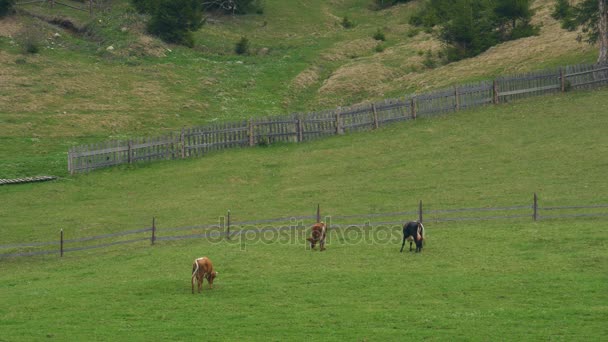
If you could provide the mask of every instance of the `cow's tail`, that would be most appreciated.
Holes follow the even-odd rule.
[[[192,275],[193,279],[196,273],[197,273],[199,268],[199,265],[196,259],[193,264],[192,271]]]

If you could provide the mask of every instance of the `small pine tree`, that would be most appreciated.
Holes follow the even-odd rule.
[[[240,55],[244,55],[249,53],[249,40],[245,37],[241,37],[241,38],[236,44],[235,48],[235,52]]]
[[[346,16],[344,16],[342,21],[341,24],[344,28],[348,29],[354,27],[354,23]]]
[[[198,30],[202,25],[202,20],[203,14],[200,2],[196,0],[156,0],[157,4],[153,9],[152,17],[148,25],[149,32],[158,36],[166,42],[181,44],[190,47],[194,46],[194,41],[192,32]]]
[[[376,33],[373,36],[374,39],[380,41],[384,41],[386,40],[385,35],[379,28]]]

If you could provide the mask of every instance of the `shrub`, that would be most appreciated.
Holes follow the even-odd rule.
[[[378,43],[375,47],[374,50],[377,52],[383,52],[385,49],[384,45],[382,43]]]
[[[343,27],[347,29],[352,28],[354,27],[354,23],[346,16],[344,16],[342,21],[341,24]]]
[[[249,50],[250,46],[249,40],[245,37],[241,37],[241,38],[236,44],[235,48],[235,52],[240,55],[242,55],[249,54]]]
[[[24,54],[34,54],[40,52],[41,46],[44,40],[44,34],[39,27],[34,25],[35,26],[29,26],[15,35],[15,40],[20,46]]]
[[[384,41],[386,40],[385,35],[379,28],[373,36],[374,39],[380,41]]]
[[[425,55],[425,57],[423,61],[423,64],[426,68],[431,69],[437,67],[437,62],[433,57],[432,51],[430,50],[428,50]]]

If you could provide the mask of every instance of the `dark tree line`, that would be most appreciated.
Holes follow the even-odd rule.
[[[132,4],[140,14],[150,14],[150,19],[147,25],[148,32],[158,37],[167,42],[179,44],[192,47],[194,44],[193,32],[201,28],[204,22],[204,12],[218,12],[234,14],[242,14],[252,12],[261,13],[262,9],[260,0],[131,0]]]
[[[493,46],[506,41],[538,34],[539,28],[534,26],[530,23],[533,13],[531,6],[532,0],[427,0],[420,11],[411,18],[410,23],[414,25],[430,28],[439,27],[439,37],[447,46],[447,55],[448,61],[454,61],[478,55]]]

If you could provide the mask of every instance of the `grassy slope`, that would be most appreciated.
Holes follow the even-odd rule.
[[[224,340],[313,339],[346,340],[395,340],[410,336],[441,340],[604,340],[608,335],[606,224],[602,218],[564,222],[544,221],[458,223],[428,225],[428,243],[423,255],[397,254],[398,242],[370,243],[341,238],[334,232],[327,253],[309,253],[299,244],[249,243],[244,251],[237,244],[183,241],[151,247],[143,244],[68,254],[62,259],[52,256],[0,260],[0,317],[3,339],[22,341],[56,338],[62,340]],[[230,208],[236,220],[311,213],[318,202],[329,216],[414,209],[419,198],[430,208],[529,204],[532,192],[539,192],[543,205],[607,203],[605,178],[608,141],[605,134],[606,90],[551,96],[392,126],[373,132],[337,137],[311,143],[229,151],[198,159],[110,169],[47,183],[0,187],[0,244],[54,240],[60,227],[70,239],[148,226],[153,215],[162,228],[212,222]],[[311,66],[321,76],[314,90],[281,90],[320,52],[298,50],[285,39],[272,39],[299,58],[295,67],[279,58],[268,63],[265,71],[221,53],[205,57],[178,49],[179,55],[158,60],[105,59],[65,52],[45,52],[24,64],[2,64],[2,76],[17,81],[3,87],[0,100],[13,105],[0,115],[2,173],[21,175],[33,170],[62,170],[59,156],[71,143],[148,132],[237,115],[239,107],[248,112],[282,108],[284,99],[312,106],[337,93],[318,91],[342,67],[327,50],[328,62]],[[198,296],[189,295],[190,260],[199,255],[210,255],[221,273],[215,289]],[[452,66],[429,73],[429,81],[462,75],[462,69]],[[262,77],[272,90],[267,92],[242,74],[243,70]],[[2,62],[16,60],[7,40],[0,40]],[[88,67],[77,73],[65,68],[60,56]],[[32,162],[22,161],[30,153],[40,156]],[[510,60],[514,68],[528,58]],[[566,49],[571,57],[586,55]],[[318,46],[332,46],[330,38]],[[274,80],[266,71],[277,72]],[[321,266],[311,273],[311,264]]]
[[[71,16],[81,27],[87,24],[98,39],[93,42],[24,16],[0,21],[0,135],[0,177],[4,178],[42,174],[66,175],[65,154],[69,146],[98,141],[156,134],[214,121],[328,108],[419,91],[506,74],[565,64],[592,62],[595,48],[576,43],[574,33],[565,33],[549,15],[551,0],[537,0],[537,22],[544,24],[541,36],[508,43],[490,50],[477,58],[430,70],[424,69],[422,55],[429,50],[437,51],[439,46],[427,33],[409,37],[407,19],[417,3],[397,6],[385,11],[370,11],[367,0],[332,1],[315,0],[304,2],[268,1],[264,15],[214,18],[197,35],[197,49],[191,50],[170,46],[141,34],[141,18],[128,11],[124,1],[113,1],[113,11],[90,20],[78,11],[50,12],[32,4],[29,10],[51,16]],[[43,40],[41,52],[35,55],[22,55],[12,38],[24,31],[37,33]],[[236,57],[231,50],[242,35],[251,40],[253,55]],[[379,43],[370,38],[380,28],[386,33],[385,52],[375,53],[373,48]],[[346,15],[357,25],[346,31],[338,24]],[[113,53],[106,50],[107,46],[114,46]]]
[[[432,208],[529,204],[533,192],[538,192],[545,204],[571,204],[604,203],[608,202],[605,178],[606,162],[600,157],[608,152],[608,141],[605,134],[606,90],[536,98],[511,104],[463,112],[435,119],[422,119],[385,128],[373,132],[336,137],[305,144],[290,144],[261,148],[225,151],[199,159],[145,164],[131,168],[114,168],[68,178],[48,183],[1,187],[0,194],[6,204],[0,207],[0,234],[7,243],[28,240],[49,240],[62,227],[74,237],[138,228],[149,225],[152,216],[156,216],[162,228],[214,222],[230,208],[236,220],[311,214],[317,203],[322,203],[325,213],[333,215],[411,210],[421,198]]]

